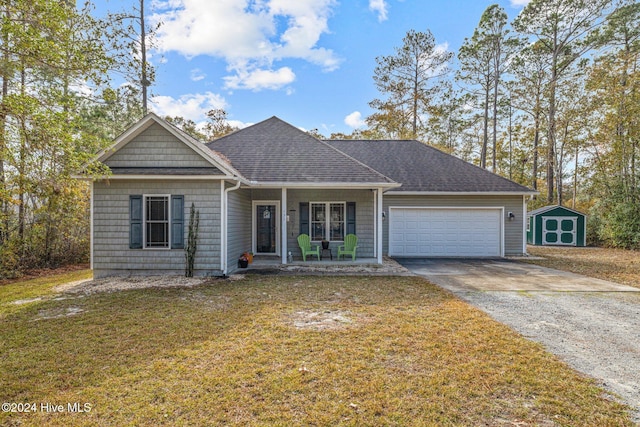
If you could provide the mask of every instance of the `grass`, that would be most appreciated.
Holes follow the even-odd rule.
[[[554,247],[528,246],[529,255],[545,258],[536,260],[523,260],[523,261],[546,267],[558,269],[640,288],[640,252],[620,249],[586,247],[582,248],[570,247]]]
[[[456,425],[632,425],[625,407],[612,401],[592,380],[579,375],[546,351],[458,299],[417,277],[302,277],[250,276],[240,281],[216,280],[196,288],[144,289],[40,301],[24,305],[1,318],[0,396],[3,402],[36,402],[39,411],[30,414],[0,413],[0,425],[43,426],[212,425],[290,426]],[[53,414],[40,411],[43,401],[55,404],[90,403],[91,412]],[[44,314],[71,312],[80,314],[50,318]]]
[[[48,276],[44,276],[33,279],[22,281],[16,281],[3,284],[0,284],[0,319],[6,316],[22,309],[22,305],[35,303],[52,295],[56,286],[68,283],[92,278],[92,270],[77,270],[58,275]],[[20,302],[24,301],[23,303],[15,304],[16,301]]]

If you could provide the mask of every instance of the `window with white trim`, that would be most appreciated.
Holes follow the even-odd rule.
[[[169,196],[145,196],[145,248],[169,248]]]
[[[310,202],[310,225],[311,239],[315,241],[327,240],[330,241],[343,241],[345,233],[345,222],[346,202]]]

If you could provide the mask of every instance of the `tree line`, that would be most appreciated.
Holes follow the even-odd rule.
[[[29,0],[7,0],[0,7],[0,277],[15,275],[26,269],[55,266],[88,261],[89,247],[89,188],[86,183],[73,178],[94,156],[128,126],[142,116],[143,108],[140,95],[147,86],[144,76],[148,69],[139,53],[147,38],[137,36],[144,23],[143,6],[133,11],[113,13],[103,19],[96,19],[90,1],[77,8],[75,1]],[[121,76],[126,83],[114,88],[109,76],[115,74]]]
[[[375,112],[366,118],[367,127],[348,134],[333,134],[331,138],[384,139],[418,139],[541,192],[530,207],[560,203],[589,213],[589,235],[591,242],[626,248],[640,248],[640,197],[638,164],[640,130],[639,126],[640,4],[631,0],[532,0],[511,23],[503,8],[496,4],[488,7],[481,16],[477,26],[455,54],[440,47],[431,32],[409,31],[393,54],[377,57],[373,80],[381,96],[368,104]]]
[[[331,138],[407,138],[420,140],[542,192],[535,204],[566,203],[589,212],[593,241],[632,249],[640,246],[640,205],[638,183],[639,54],[640,6],[632,0],[532,0],[511,23],[502,7],[492,4],[481,16],[479,22],[456,54],[439,47],[430,31],[409,31],[393,54],[377,57],[372,79],[381,96],[369,102],[373,112],[366,120],[367,126],[348,134],[331,134]],[[72,0],[6,0],[0,7],[0,276],[15,275],[27,268],[50,267],[89,260],[89,186],[73,177],[101,149],[145,114],[155,71],[145,52],[154,48],[155,28],[145,21],[145,0],[136,1],[134,9],[110,13],[99,20],[90,1],[78,6]],[[224,110],[211,110],[205,128],[183,117],[167,117],[170,122],[200,139],[208,140],[232,131]]]

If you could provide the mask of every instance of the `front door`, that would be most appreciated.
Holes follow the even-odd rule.
[[[278,232],[278,205],[274,203],[258,203],[254,205],[255,225],[255,252],[265,254],[277,254]]]

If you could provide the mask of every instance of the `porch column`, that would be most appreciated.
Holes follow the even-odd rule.
[[[287,216],[288,212],[287,201],[287,188],[282,188],[281,197],[281,228],[280,226],[281,234],[281,254],[282,264],[287,264],[287,254],[288,256],[287,239],[288,232],[287,229]]]
[[[383,260],[382,250],[383,246],[383,223],[382,219],[383,207],[383,189],[378,187],[377,194],[377,207],[376,211],[377,219],[376,223],[377,223],[376,231],[377,235],[377,247],[376,251],[378,264],[382,264]]]
[[[523,239],[522,253],[527,256],[527,225],[528,221],[527,212],[527,198],[531,196],[523,195],[523,199],[522,220],[523,224],[522,229],[522,241]]]

